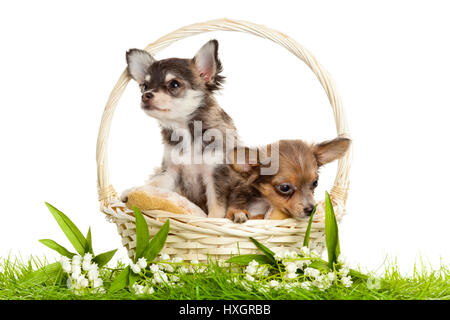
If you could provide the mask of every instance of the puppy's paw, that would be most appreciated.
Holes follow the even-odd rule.
[[[234,222],[237,223],[242,223],[246,222],[249,218],[249,214],[247,210],[233,209],[229,209],[226,216]]]
[[[135,189],[135,187],[131,188],[130,188],[122,192],[121,197],[120,195],[120,199],[123,203],[127,203],[128,201],[128,197],[129,193]]]

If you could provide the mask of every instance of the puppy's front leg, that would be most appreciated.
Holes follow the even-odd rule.
[[[224,218],[226,214],[226,207],[224,203],[218,199],[216,192],[216,188],[214,179],[212,174],[209,173],[202,176],[204,184],[205,184],[207,201],[208,217],[215,218]]]
[[[238,208],[234,207],[229,207],[226,214],[226,218],[227,218],[231,220],[236,223],[242,223],[246,222],[249,218],[249,212],[245,209]]]

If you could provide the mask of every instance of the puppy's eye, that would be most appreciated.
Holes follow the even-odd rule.
[[[145,83],[141,85],[142,92],[143,91],[147,91],[149,88],[148,84]]]
[[[284,195],[288,195],[292,194],[295,190],[295,187],[288,183],[282,183],[284,184],[277,185],[276,188],[280,193]]]
[[[175,80],[171,80],[169,84],[170,87],[174,89],[177,89],[181,87],[181,83],[179,81]]]
[[[318,180],[316,180],[312,183],[311,187],[312,185],[312,188],[316,188],[318,185]]]

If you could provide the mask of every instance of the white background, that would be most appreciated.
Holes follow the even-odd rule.
[[[219,1],[134,1],[16,1],[0,3],[0,151],[0,193],[1,197],[0,256],[20,256],[25,259],[31,254],[53,260],[58,255],[39,243],[37,239],[50,238],[66,246],[71,247],[43,202],[50,202],[68,215],[85,233],[91,225],[95,251],[101,252],[122,246],[114,224],[108,223],[99,209],[97,200],[95,146],[100,119],[107,97],[125,66],[125,50],[134,47],[140,48],[183,25],[224,17],[246,20],[262,24],[286,33],[310,50],[334,78],[343,101],[354,142],[354,160],[351,172],[351,188],[347,206],[348,214],[340,225],[341,249],[353,265],[378,271],[385,258],[396,259],[402,271],[409,272],[420,257],[435,267],[450,260],[448,231],[450,216],[448,207],[449,141],[450,8],[445,1]],[[156,57],[192,57],[204,42],[212,38],[218,38],[227,83],[218,98],[222,107],[233,117],[243,139],[249,145],[269,143],[281,138],[300,138],[315,142],[335,137],[334,121],[325,93],[311,71],[299,60],[282,48],[268,41],[245,34],[218,32],[198,36],[176,43]],[[110,138],[110,162],[111,180],[118,191],[143,182],[155,166],[159,165],[162,153],[158,125],[140,110],[137,85],[130,83],[117,108]],[[332,186],[336,165],[332,164],[322,170],[318,198]],[[121,248],[116,257],[126,258],[125,249]]]

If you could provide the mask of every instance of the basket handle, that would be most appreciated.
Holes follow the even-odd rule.
[[[344,111],[333,80],[329,74],[308,50],[283,33],[277,31],[258,24],[237,20],[232,20],[224,18],[185,26],[160,38],[147,46],[145,50],[154,55],[174,42],[190,36],[213,31],[231,31],[249,33],[272,41],[284,47],[301,60],[314,72],[324,89],[327,95],[333,111],[336,128],[338,136],[350,138]],[[116,106],[130,79],[125,68],[113,89],[107,101],[101,121],[97,142],[97,177],[99,200],[102,205],[106,205],[112,201],[117,201],[117,195],[109,179],[108,163],[107,159],[108,141],[112,119]],[[334,200],[345,202],[347,198],[347,193],[349,182],[349,173],[352,151],[348,150],[344,156],[339,159],[335,181],[330,193]]]

